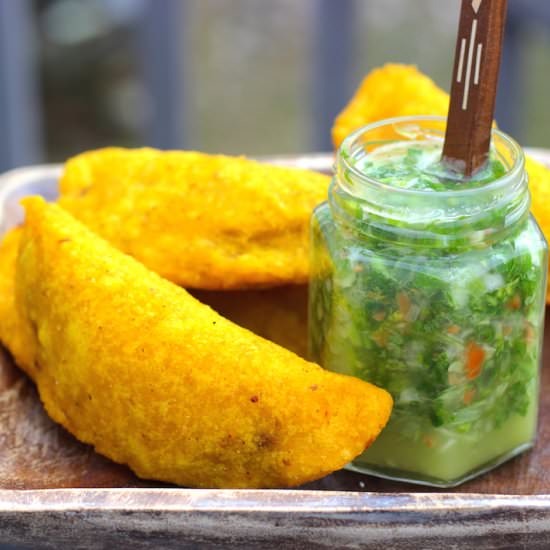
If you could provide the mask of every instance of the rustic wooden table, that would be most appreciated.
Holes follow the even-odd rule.
[[[125,467],[112,463],[77,441],[47,417],[30,380],[15,366],[6,352],[0,348],[0,544],[23,544],[43,548],[241,548],[381,548],[407,548],[438,549],[443,545],[454,548],[550,548],[550,326],[546,330],[538,443],[532,451],[514,459],[488,474],[445,493],[435,489],[383,480],[343,470],[296,490],[265,491],[201,490],[184,489],[138,479]],[[331,157],[316,156],[292,160],[294,164],[325,170],[330,167]],[[50,188],[59,169],[49,169]]]

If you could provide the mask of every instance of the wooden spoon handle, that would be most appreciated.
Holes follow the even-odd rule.
[[[492,125],[494,118],[495,106],[507,7],[507,0],[463,0],[456,48],[451,97],[443,155],[443,162],[456,171],[462,172],[467,176],[471,176],[485,164],[489,155]]]

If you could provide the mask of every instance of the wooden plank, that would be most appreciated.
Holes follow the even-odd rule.
[[[144,144],[161,149],[180,149],[185,147],[186,99],[185,72],[186,52],[184,45],[184,33],[185,1],[179,0],[164,0],[160,2],[150,0],[144,3],[144,10],[137,31],[138,47],[140,67],[145,88],[151,101],[151,111],[145,123]]]
[[[352,70],[354,58],[354,28],[359,5],[356,0],[318,0],[314,6],[315,12],[313,33],[314,45],[312,50],[313,58],[313,70],[310,95],[312,99],[312,145],[316,150],[329,151],[333,149],[331,138],[331,129],[335,118],[345,105],[353,93],[353,85]]]
[[[184,490],[173,489],[164,491],[144,490],[123,491],[94,490],[84,502],[79,491],[13,492],[7,496],[0,490],[0,535],[5,543],[40,544],[48,548],[176,548],[298,548],[302,549],[347,548],[379,549],[384,542],[397,550],[419,547],[425,550],[453,547],[493,549],[528,547],[532,549],[546,549],[550,522],[550,497],[501,497],[497,499],[477,496],[466,499],[460,495],[443,494],[436,499],[431,495],[391,495],[364,493],[323,493],[307,491],[246,491]]]
[[[32,5],[30,0],[0,0],[0,172],[22,165],[40,162],[42,155],[41,110],[37,78],[38,72],[35,66],[35,43],[32,25]]]

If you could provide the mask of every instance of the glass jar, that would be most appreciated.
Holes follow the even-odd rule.
[[[311,357],[329,370],[356,376],[389,390],[395,400],[391,420],[374,444],[349,466],[353,470],[393,479],[444,487],[454,486],[488,470],[534,445],[536,434],[539,380],[548,258],[546,240],[529,211],[530,199],[523,152],[513,140],[497,130],[493,132],[492,153],[504,169],[496,179],[476,185],[463,180],[442,190],[399,187],[399,174],[406,172],[407,159],[419,144],[443,144],[445,120],[438,117],[405,117],[370,125],[349,136],[338,151],[334,177],[329,192],[329,199],[315,210],[312,219],[312,274],[309,311]],[[378,148],[394,145],[404,153],[393,171],[395,181],[371,179],[361,169]]]

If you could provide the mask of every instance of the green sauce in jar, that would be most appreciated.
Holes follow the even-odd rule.
[[[349,137],[340,149],[336,175],[328,202],[317,208],[312,219],[312,281],[310,287],[310,346],[313,357],[328,369],[360,377],[387,389],[396,401],[390,422],[375,443],[353,463],[352,468],[381,476],[443,486],[457,485],[531,446],[535,438],[548,245],[529,213],[529,197],[521,150],[508,137],[496,132],[488,166],[467,181],[441,165],[442,133],[434,130],[434,119],[391,121],[397,139],[368,141],[369,127]],[[412,140],[409,130],[417,124]]]
[[[495,151],[492,151],[487,164],[470,178],[465,178],[459,173],[452,171],[441,163],[443,142],[431,140],[416,140],[412,142],[408,141],[392,143],[388,145],[382,145],[369,154],[359,158],[354,162],[356,169],[376,181],[404,189],[435,191],[449,191],[456,190],[458,185],[463,189],[470,189],[492,182],[506,174],[506,168],[498,157]]]

